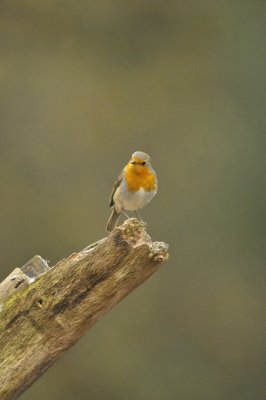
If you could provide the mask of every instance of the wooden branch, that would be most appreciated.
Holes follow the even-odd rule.
[[[168,246],[160,242],[152,242],[142,225],[135,219],[129,219],[121,227],[117,228],[107,237],[59,262],[51,269],[40,256],[36,256],[20,269],[16,269],[0,286],[0,400],[6,400],[15,399],[37,379],[105,313],[118,302],[159,268],[160,264],[168,258]]]

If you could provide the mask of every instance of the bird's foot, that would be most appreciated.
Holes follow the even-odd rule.
[[[139,221],[144,227],[145,228],[146,228],[148,224],[143,220],[137,210],[135,210],[136,215]]]

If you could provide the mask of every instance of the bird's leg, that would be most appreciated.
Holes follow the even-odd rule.
[[[122,210],[125,215],[128,219],[130,218],[127,214],[124,209]]]
[[[137,210],[135,210],[135,214],[136,212],[137,217],[141,223],[145,223],[144,222]]]
[[[137,217],[141,223],[145,228],[147,227],[147,223],[143,220],[137,210],[135,210],[135,212],[137,216]]]

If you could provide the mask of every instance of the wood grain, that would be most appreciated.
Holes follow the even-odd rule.
[[[69,348],[105,313],[125,296],[149,277],[168,257],[168,246],[161,242],[152,242],[144,227],[135,219],[129,219],[121,226],[117,228],[107,237],[57,263],[53,268],[34,268],[41,274],[33,280],[32,276],[19,292],[10,291],[10,295],[1,296],[1,285],[0,288],[0,349],[0,399],[5,400],[15,399],[24,391]]]

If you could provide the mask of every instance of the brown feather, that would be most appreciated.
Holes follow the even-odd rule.
[[[112,207],[114,206],[114,203],[113,198],[115,193],[117,189],[120,185],[123,177],[123,170],[122,170],[114,184],[112,190],[110,197],[109,206]]]

